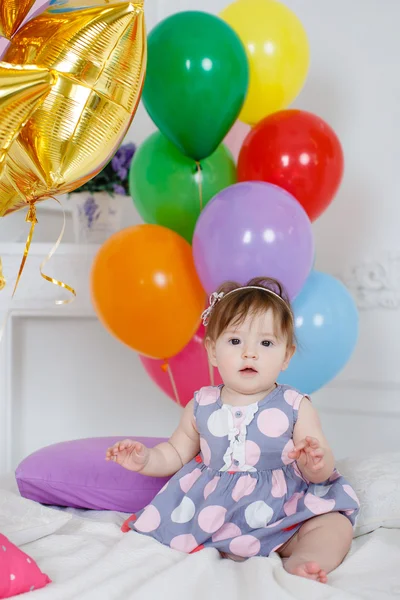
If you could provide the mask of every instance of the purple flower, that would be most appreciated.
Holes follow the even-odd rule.
[[[117,152],[114,156],[111,162],[112,167],[116,172],[122,167],[122,163],[120,154]]]
[[[133,142],[120,146],[110,162],[93,178],[79,188],[79,191],[84,191],[86,190],[90,192],[105,191],[112,195],[115,194],[121,194],[125,195],[129,194],[129,187],[128,178],[131,162],[137,146]]]
[[[86,217],[89,229],[93,224],[100,216],[99,207],[93,197],[89,196],[85,202],[83,207],[83,211]]]
[[[113,187],[114,193],[116,194],[125,195],[125,188],[118,184],[114,184]]]
[[[112,165],[113,170],[116,172],[118,172],[122,165],[121,157],[116,154],[113,158],[111,163]]]
[[[120,175],[122,179],[126,178],[128,169],[130,165],[133,155],[135,151],[135,144],[126,144],[118,149],[112,160],[112,166],[115,171],[119,173],[121,171],[122,174]]]

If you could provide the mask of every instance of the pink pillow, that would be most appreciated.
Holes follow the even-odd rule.
[[[9,598],[13,596],[45,587],[51,581],[48,576],[41,572],[35,561],[10,542],[4,535],[0,534],[0,599]]]

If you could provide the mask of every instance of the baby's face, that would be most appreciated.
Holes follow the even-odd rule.
[[[225,385],[239,393],[246,394],[256,394],[268,389],[273,386],[282,370],[286,369],[293,354],[295,347],[288,347],[286,337],[282,337],[274,321],[273,311],[269,309],[266,313],[254,315],[248,315],[242,323],[236,326],[230,326],[215,342],[208,345],[209,358],[214,367],[218,368],[222,379]]]

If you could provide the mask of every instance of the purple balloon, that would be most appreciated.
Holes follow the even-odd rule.
[[[204,288],[209,294],[216,290],[220,284],[228,280],[236,281],[242,285],[248,282],[251,278],[260,276],[273,277],[283,284],[292,299],[299,293],[312,268],[314,256],[314,247],[311,223],[305,211],[292,195],[276,185],[262,182],[242,182],[229,187],[217,194],[205,208],[198,219],[193,240],[193,253],[197,272]]]

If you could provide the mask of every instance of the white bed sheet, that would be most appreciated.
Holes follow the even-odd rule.
[[[329,576],[329,585],[323,585],[289,575],[283,568],[279,556],[274,554],[268,558],[253,558],[241,564],[221,559],[217,551],[209,548],[190,556],[171,550],[146,537],[133,532],[123,534],[119,528],[125,517],[122,513],[86,511],[67,509],[72,515],[71,520],[55,533],[22,547],[52,579],[53,583],[29,597],[38,600],[185,600],[240,600],[250,598],[254,600],[345,600],[356,599],[383,600],[400,597],[400,529],[380,529],[356,539],[348,556],[342,565]],[[0,490],[15,488],[12,479],[0,481]]]

